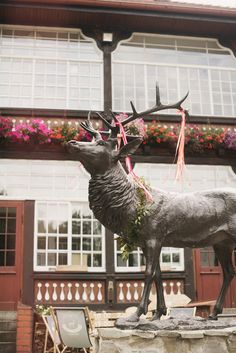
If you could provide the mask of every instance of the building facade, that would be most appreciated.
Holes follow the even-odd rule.
[[[57,1],[44,2],[32,1],[10,1],[0,5],[0,106],[2,118],[10,118],[14,127],[38,118],[49,128],[67,125],[77,127],[80,121],[86,118],[89,111],[103,111],[108,114],[110,109],[116,112],[131,112],[130,99],[138,111],[142,111],[152,106],[155,100],[155,83],[159,83],[162,101],[167,103],[179,100],[186,92],[190,92],[185,104],[189,111],[191,124],[205,125],[210,124],[222,129],[234,129],[236,112],[236,30],[235,9],[204,6],[170,1],[108,1]],[[1,309],[15,309],[18,301],[31,306],[38,304],[87,305],[98,310],[105,309],[118,310],[139,302],[142,293],[144,276],[144,260],[140,249],[136,249],[126,261],[122,259],[121,250],[115,235],[105,228],[95,219],[88,206],[88,186],[89,176],[82,166],[64,150],[47,146],[2,143],[0,151],[0,279],[4,289],[0,295]],[[212,152],[187,156],[187,178],[181,183],[174,183],[173,155],[164,148],[146,153],[142,151],[133,157],[135,174],[143,176],[153,187],[184,192],[225,186],[236,187],[235,154],[220,156]],[[211,249],[193,251],[188,249],[162,248],[161,263],[166,292],[184,292],[193,300],[210,300],[215,298],[220,284],[221,274]],[[171,110],[158,115],[154,114],[145,118],[146,125],[156,120],[160,126],[172,126],[179,121],[179,115]],[[227,298],[227,306],[234,306],[236,298],[234,282]],[[94,118],[94,125],[100,127],[102,122]]]

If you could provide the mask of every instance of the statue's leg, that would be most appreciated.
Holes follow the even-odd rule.
[[[217,257],[221,265],[223,272],[223,282],[220,293],[217,299],[213,312],[209,317],[209,319],[215,320],[217,319],[217,315],[222,312],[222,308],[225,296],[228,288],[234,276],[234,268],[232,262],[232,253],[234,246],[230,245],[219,244],[214,246],[214,250]]]
[[[159,252],[156,245],[151,244],[148,248],[148,244],[147,243],[144,251],[143,251],[146,258],[146,264],[145,279],[144,288],[142,296],[140,303],[137,308],[136,312],[126,319],[129,321],[138,321],[140,316],[143,314],[146,314],[148,310],[149,298],[150,293],[153,280],[155,277],[155,272],[157,264],[157,261],[159,264],[159,256],[160,250]]]
[[[157,304],[155,314],[153,315],[152,320],[158,320],[160,319],[162,315],[166,315],[167,311],[164,295],[161,274],[160,261],[158,261],[154,281],[155,281],[156,291],[157,301],[156,306]]]

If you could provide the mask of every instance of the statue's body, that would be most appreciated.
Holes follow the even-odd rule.
[[[236,191],[224,189],[182,194],[150,189],[153,201],[147,201],[147,212],[143,214],[136,230],[135,245],[140,246],[146,259],[145,285],[141,301],[138,306],[136,313],[129,317],[128,321],[137,321],[141,315],[147,313],[148,307],[148,301],[152,283],[155,282],[157,295],[157,305],[154,319],[158,319],[166,313],[166,309],[161,278],[160,259],[161,248],[165,246],[176,247],[190,247],[195,248],[212,246],[222,267],[224,278],[222,288],[211,316],[214,320],[221,311],[227,289],[234,275],[234,271],[232,263],[232,252],[236,244]],[[137,208],[140,202],[140,187],[130,175],[126,173],[119,160],[135,152],[141,142],[141,138],[136,138],[117,151],[117,139],[113,137],[104,142],[99,133],[93,129],[89,120],[81,125],[95,137],[96,141],[88,143],[73,141],[68,142],[68,149],[77,155],[77,159],[82,163],[91,176],[89,184],[89,200],[90,206],[95,216],[102,224],[113,232],[127,238],[127,231],[134,222],[137,216]]]

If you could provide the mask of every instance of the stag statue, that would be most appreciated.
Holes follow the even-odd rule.
[[[119,130],[119,126],[110,123],[103,115],[98,114],[110,131],[109,139],[104,140],[99,132],[93,128],[90,119],[80,125],[95,138],[90,142],[80,142],[73,140],[68,143],[69,152],[73,153],[91,175],[89,183],[89,204],[96,218],[106,227],[118,235],[129,245],[130,229],[136,232],[135,237],[132,233],[132,242],[142,250],[146,260],[145,283],[141,300],[135,312],[127,320],[133,322],[138,321],[140,316],[148,312],[149,296],[153,281],[156,287],[157,304],[153,320],[159,320],[161,316],[166,314],[166,308],[161,277],[160,260],[161,247],[183,247],[198,248],[212,246],[223,270],[223,284],[212,313],[209,318],[216,319],[218,314],[222,312],[223,301],[230,283],[234,275],[234,271],[232,263],[232,252],[236,244],[236,190],[224,189],[186,193],[179,193],[150,189],[152,200],[146,203],[146,212],[138,215],[139,205],[144,202],[140,195],[140,187],[132,176],[124,170],[120,161],[134,153],[143,140],[139,137],[135,138],[119,149],[117,145],[117,134]],[[181,105],[187,95],[177,103],[168,105],[161,105],[159,91],[157,88],[155,107],[138,114],[131,102],[133,113],[121,122],[123,126],[139,117],[165,109],[182,109]],[[111,117],[116,120],[114,112]]]

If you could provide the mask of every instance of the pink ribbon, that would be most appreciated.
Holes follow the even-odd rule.
[[[138,185],[138,186],[144,190],[146,196],[149,201],[153,202],[153,198],[150,192],[140,180],[140,179],[134,172],[132,167],[131,160],[129,156],[128,155],[125,159],[126,166],[129,173],[133,178]],[[128,144],[127,143],[127,139],[124,127],[123,126],[119,119],[116,116],[117,120],[116,125],[120,126],[119,127],[122,138],[124,145]]]
[[[177,154],[178,154],[176,170],[176,174],[175,178],[176,180],[180,180],[181,179],[183,174],[183,170],[185,166],[184,150],[185,144],[185,133],[186,117],[185,112],[181,107],[179,110],[180,114],[181,112],[182,117],[180,131],[177,143],[175,157],[176,159]]]
[[[183,170],[185,167],[184,146],[185,148],[185,133],[186,119],[186,115],[184,109],[180,106],[179,113],[180,111],[182,117],[180,131],[177,143],[175,157],[178,155],[176,169],[176,174],[175,178],[176,180],[180,180],[182,178],[183,174]],[[149,201],[153,201],[153,198],[150,192],[140,180],[140,179],[134,172],[132,167],[131,160],[129,156],[128,155],[125,159],[126,166],[129,173],[133,178],[139,186],[139,187],[143,189],[147,198]],[[126,135],[125,130],[120,120],[116,117],[117,118],[116,125],[118,125],[120,130],[121,137],[125,146],[127,143],[127,139]],[[118,136],[118,148],[120,148],[120,139]]]

